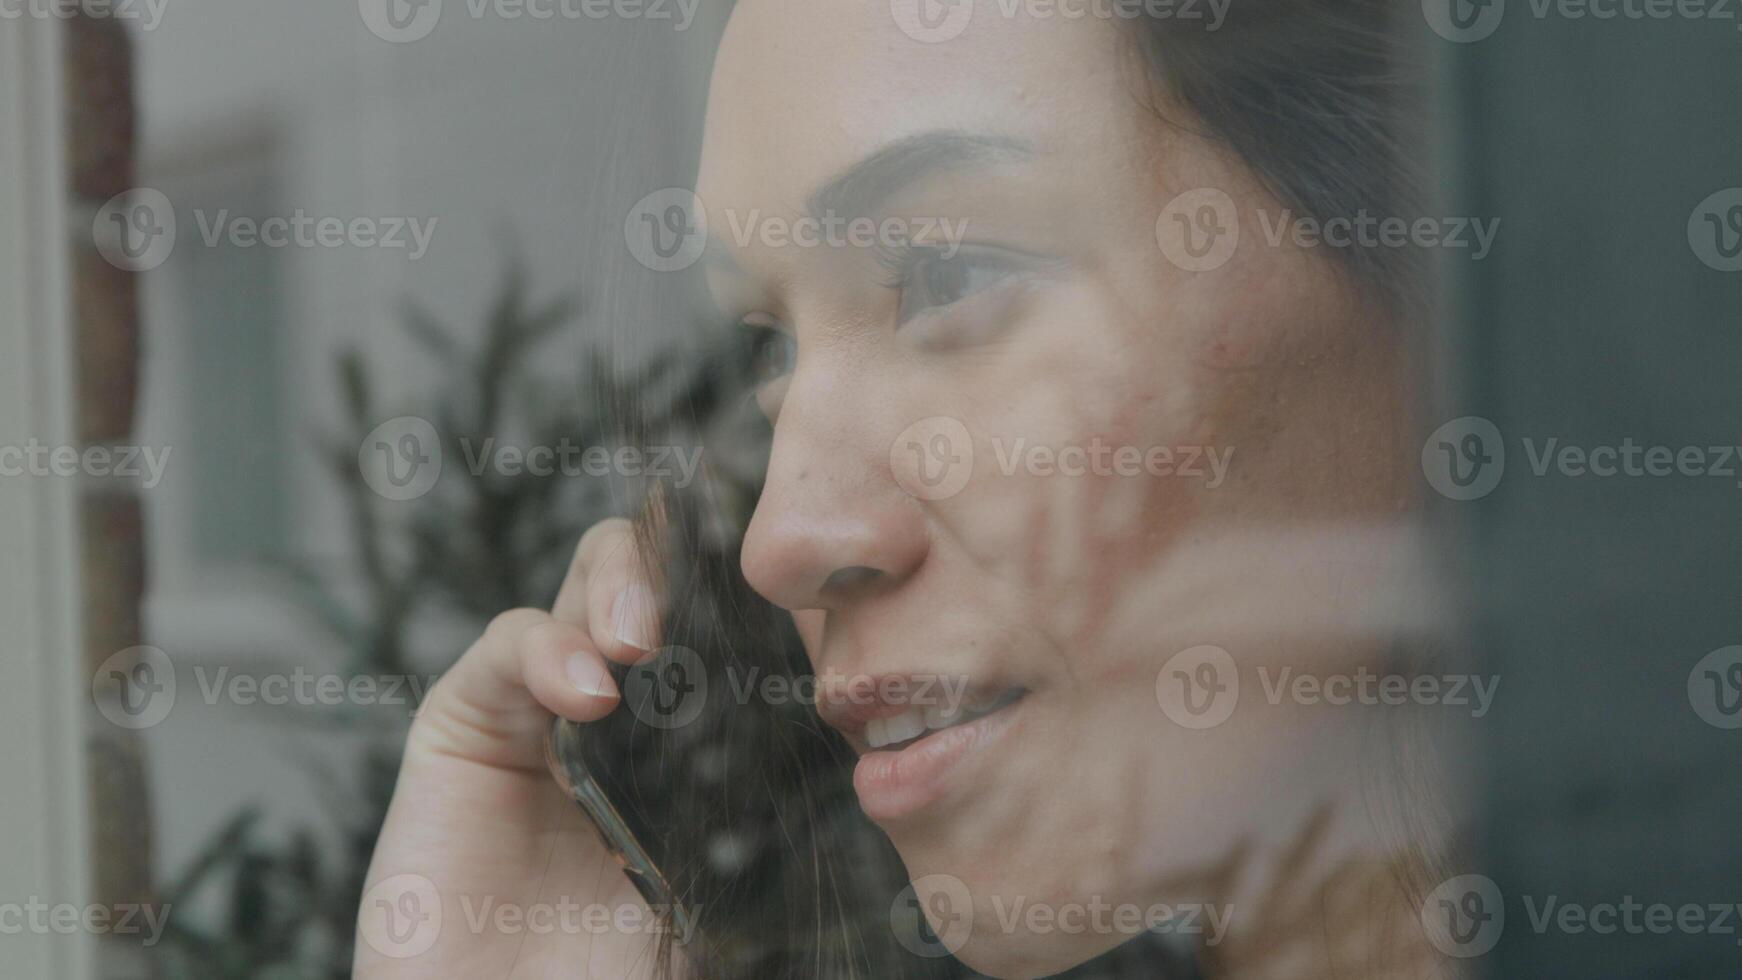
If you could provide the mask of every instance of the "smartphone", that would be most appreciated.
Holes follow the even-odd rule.
[[[547,762],[558,784],[590,819],[608,852],[651,908],[669,914],[672,929],[680,944],[687,944],[695,935],[696,921],[690,910],[681,902],[650,854],[611,799],[610,794],[588,765],[580,743],[586,738],[584,726],[559,717],[554,721],[547,742]]]
[[[732,345],[674,369],[677,378],[639,380],[631,389],[676,407],[663,416],[645,407],[630,444],[647,446],[702,444],[695,480],[648,484],[637,525],[647,535],[642,553],[657,552],[657,567],[646,569],[663,595],[673,596],[660,627],[664,646],[640,666],[608,665],[624,699],[618,709],[594,723],[553,722],[546,742],[550,773],[597,830],[600,839],[647,904],[664,917],[666,929],[692,972],[711,978],[816,975],[790,937],[831,933],[841,908],[827,898],[814,908],[793,900],[816,875],[811,855],[832,847],[818,837],[849,811],[854,815],[845,745],[805,706],[737,696],[742,684],[808,670],[791,618],[752,592],[738,571],[738,551],[760,485],[771,429],[750,398],[750,349]]]

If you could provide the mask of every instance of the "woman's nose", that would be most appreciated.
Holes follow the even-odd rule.
[[[742,569],[750,585],[771,602],[788,609],[838,609],[856,599],[898,587],[923,564],[930,546],[923,504],[900,487],[892,470],[889,445],[883,444],[876,412],[836,392],[814,392],[818,397],[806,398],[796,377],[784,401],[776,428],[766,482],[745,538],[741,556]]]

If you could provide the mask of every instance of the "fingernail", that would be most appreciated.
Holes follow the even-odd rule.
[[[656,605],[651,591],[641,585],[633,585],[624,588],[618,595],[613,606],[612,621],[613,634],[618,641],[639,650],[652,650],[656,644]]]
[[[589,653],[578,652],[569,656],[566,671],[572,685],[580,691],[591,696],[611,698],[619,697],[618,691],[605,666],[598,657]]]

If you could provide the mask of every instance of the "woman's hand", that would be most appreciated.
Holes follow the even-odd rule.
[[[546,766],[544,744],[554,714],[583,723],[608,715],[621,701],[605,659],[634,664],[657,646],[658,604],[641,579],[629,522],[611,519],[586,532],[552,612],[525,608],[503,613],[430,691],[410,730],[398,784],[372,860],[359,915],[354,975],[360,978],[557,976],[626,978],[647,976],[658,922],[603,847],[583,813],[557,787]]]

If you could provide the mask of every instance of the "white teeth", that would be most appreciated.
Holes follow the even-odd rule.
[[[982,700],[972,705],[931,705],[911,708],[900,715],[869,721],[865,729],[865,739],[871,748],[876,749],[909,741],[931,730],[935,731],[970,722],[1009,705],[1020,697],[1021,690],[1011,690]]]
[[[935,730],[944,728],[954,724],[960,719],[964,710],[959,706],[952,708],[935,705],[925,708],[925,727]]]
[[[903,742],[918,736],[926,730],[926,722],[923,709],[913,708],[904,713],[885,720],[885,734],[889,744]]]
[[[874,749],[910,740],[923,733],[927,727],[924,709],[915,707],[897,716],[869,721],[865,730],[866,741]]]

